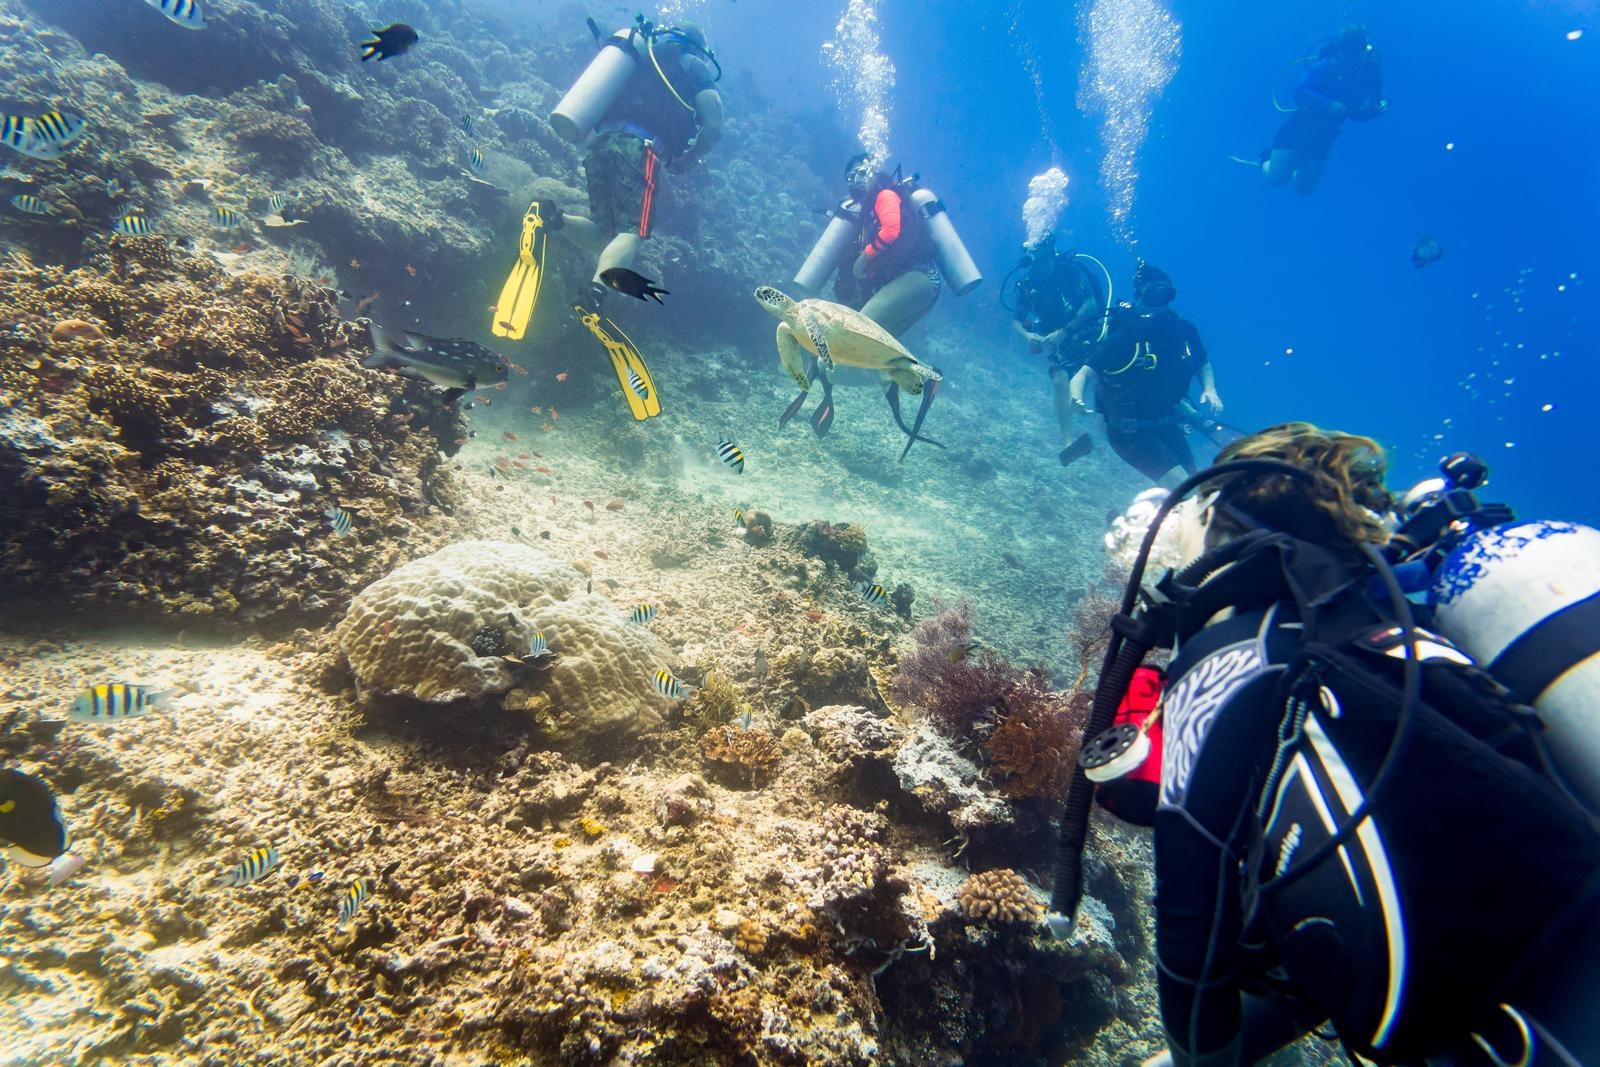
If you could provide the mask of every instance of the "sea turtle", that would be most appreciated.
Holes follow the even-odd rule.
[[[816,354],[825,373],[835,364],[882,371],[909,394],[919,395],[927,382],[939,382],[942,376],[934,368],[917,360],[899,341],[863,313],[840,304],[816,299],[796,301],[772,286],[759,286],[753,294],[758,303],[780,320],[775,339],[782,365],[803,391],[811,387],[804,352]]]

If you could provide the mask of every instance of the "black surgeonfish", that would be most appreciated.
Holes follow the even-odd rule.
[[[669,291],[656,287],[655,282],[627,268],[616,267],[600,272],[599,279],[610,288],[643,301],[652,297],[658,304],[662,304],[661,295],[670,295]]]
[[[361,42],[362,53],[360,58],[364,62],[376,56],[380,62],[388,58],[406,53],[420,39],[417,31],[409,25],[402,23],[395,23],[383,29],[374,29],[370,31],[373,36],[372,40]]]
[[[2,850],[11,860],[27,867],[46,867],[68,849],[68,834],[53,792],[48,785],[39,779],[15,770],[0,770],[0,840],[6,843]]]

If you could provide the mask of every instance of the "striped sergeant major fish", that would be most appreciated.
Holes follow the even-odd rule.
[[[0,115],[0,142],[18,152],[31,158],[43,160],[52,160],[60,158],[66,149],[41,139],[34,119],[18,115]]]
[[[142,716],[166,704],[169,699],[178,693],[179,689],[155,690],[147,686],[127,683],[97,684],[81,692],[74,702],[69,716],[73,721],[88,722],[103,722]]]
[[[366,877],[360,877],[345,890],[340,902],[338,913],[340,927],[348,925],[353,919],[359,909],[371,895],[375,888],[373,879]]]
[[[137,213],[129,212],[120,216],[113,227],[113,232],[122,236],[149,236],[155,231],[145,216]]]
[[[328,508],[323,514],[328,521],[335,534],[340,537],[348,536],[352,533],[353,525],[353,519],[349,511],[336,505]]]
[[[628,617],[628,621],[636,625],[648,625],[656,616],[659,610],[655,605],[641,604],[634,608]]]
[[[171,21],[184,28],[191,30],[203,30],[206,26],[206,20],[197,0],[145,0],[149,5],[157,9]]]
[[[226,877],[225,884],[230,887],[241,887],[249,885],[265,877],[281,865],[281,856],[274,847],[258,847],[250,852],[244,860],[236,865]]]
[[[32,128],[33,135],[37,140],[56,148],[62,147],[81,136],[87,124],[87,120],[83,116],[54,110],[34,118]]]
[[[548,652],[549,648],[546,636],[542,630],[535,630],[530,640],[530,656],[536,656]]]
[[[745,455],[736,443],[724,436],[719,438],[716,448],[717,455],[723,464],[731,469],[737,474],[743,472],[745,464]]]
[[[687,685],[666,669],[658,669],[654,672],[652,681],[653,687],[658,694],[669,699],[678,700],[686,698],[695,691],[695,687]]]
[[[888,591],[881,585],[864,581],[856,584],[857,591],[863,596],[869,606],[876,607],[884,607],[888,605],[890,600]]]
[[[642,377],[632,368],[632,367],[628,367],[627,378],[629,387],[641,400],[649,400],[649,389]]]

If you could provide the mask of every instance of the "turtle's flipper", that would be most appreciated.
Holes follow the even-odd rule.
[[[820,438],[826,436],[830,429],[834,415],[834,408],[832,397],[831,381],[827,372],[819,369],[818,374],[823,387],[824,396],[823,401],[812,415],[811,423],[816,436]]]
[[[899,402],[899,385],[891,382],[886,393],[886,398],[898,426],[909,438],[899,460],[903,461],[912,444],[918,441],[922,441],[936,447],[945,448],[943,444],[919,432],[933,399],[937,392],[939,378],[930,378],[928,387],[923,391],[922,400],[915,422],[911,428],[907,428],[902,415]]]
[[[623,394],[635,419],[643,420],[660,414],[661,408],[658,393],[649,370],[638,350],[624,332],[611,320],[581,305],[573,306],[585,326],[605,348],[622,387]],[[642,393],[635,389],[630,379],[630,371],[643,383]]]
[[[809,395],[809,387],[811,379],[815,372],[817,364],[814,357],[805,354],[803,361],[804,365],[802,374],[805,384],[801,393],[797,395],[781,415],[778,425],[780,430],[799,412]]]
[[[522,338],[535,307],[543,278],[546,247],[546,224],[542,217],[540,201],[533,201],[524,217],[518,257],[503,287],[493,313],[492,330],[495,335],[515,340]]]
[[[813,315],[808,314],[803,307],[800,311],[799,320],[814,348],[824,371],[832,371],[834,364],[829,349],[824,330]]]
[[[808,390],[810,386],[810,369],[807,363],[811,360],[787,323],[781,322],[777,326],[776,343],[782,365],[802,390]]]

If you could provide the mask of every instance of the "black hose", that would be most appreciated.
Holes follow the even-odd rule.
[[[1248,459],[1219,464],[1185,479],[1165,500],[1147,530],[1126,585],[1120,613],[1112,619],[1112,632],[1093,702],[1083,733],[1083,744],[1109,728],[1134,674],[1151,648],[1167,634],[1167,629],[1133,613],[1147,563],[1161,525],[1179,503],[1203,483],[1234,473],[1283,474],[1309,479],[1312,475],[1286,462],[1266,459]],[[1061,938],[1069,930],[1081,897],[1082,854],[1086,845],[1095,789],[1081,765],[1075,765],[1059,827],[1058,846],[1049,912],[1066,920],[1051,926]],[[1267,531],[1253,531],[1208,551],[1176,573],[1173,579],[1182,587],[1195,587],[1273,534]]]

